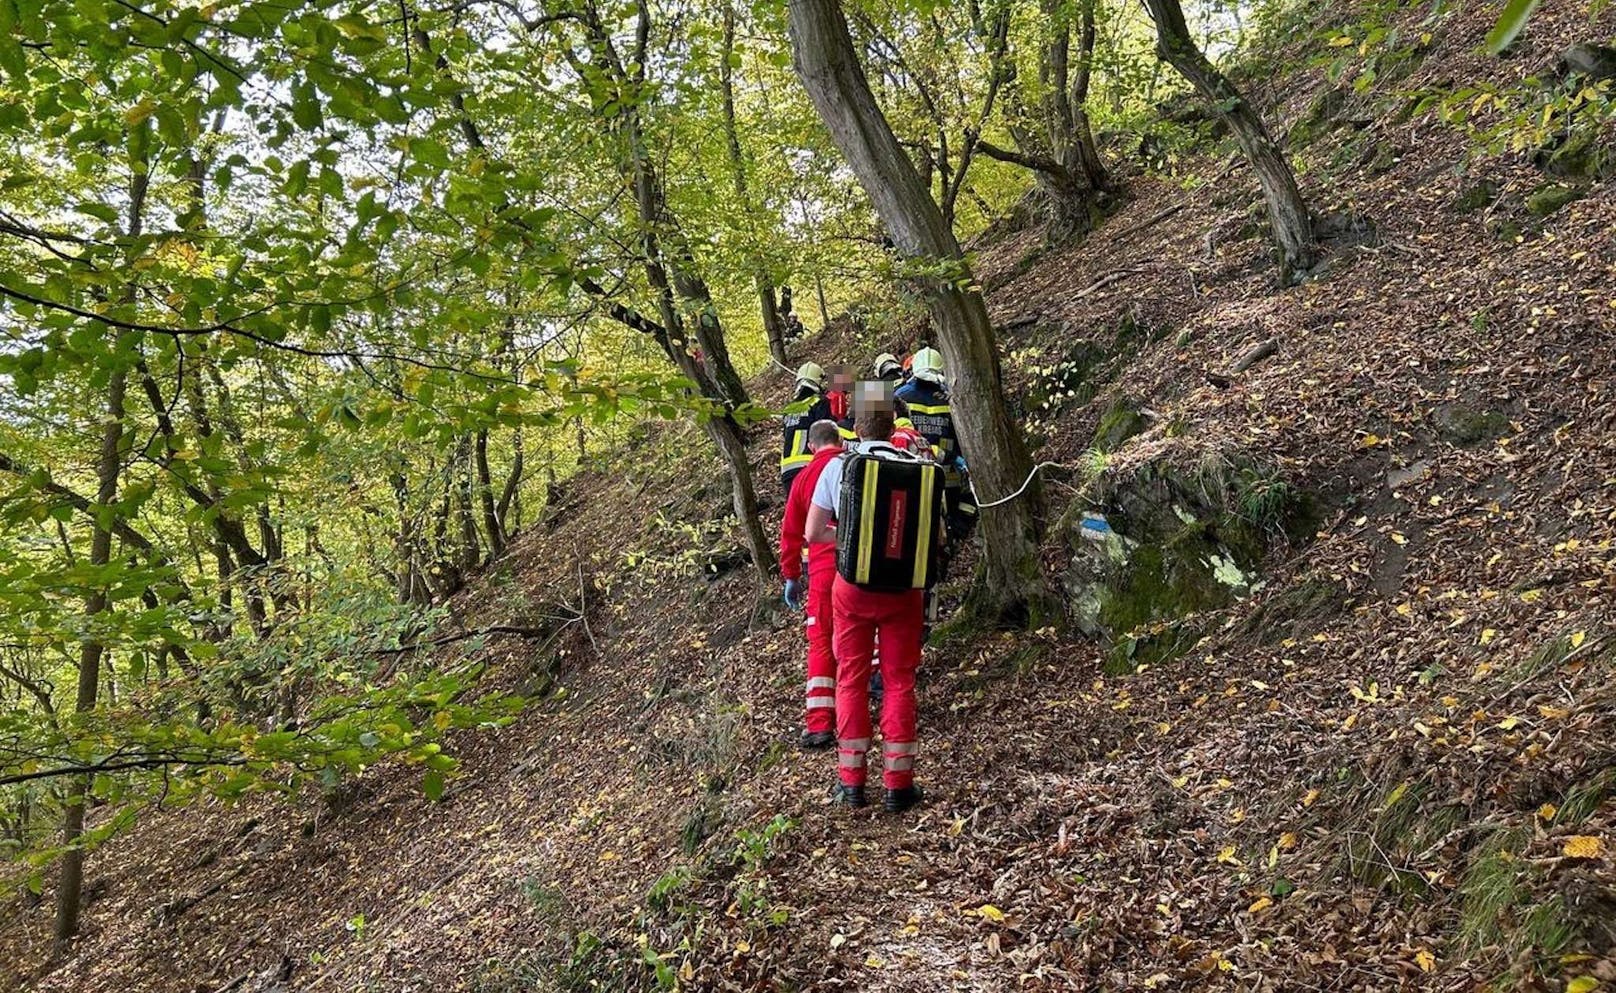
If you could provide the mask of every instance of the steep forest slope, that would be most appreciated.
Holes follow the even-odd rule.
[[[1328,251],[1313,279],[1277,290],[1244,170],[1212,134],[1186,154],[1178,175],[1132,174],[1123,206],[1081,245],[1046,251],[1036,230],[998,235],[979,257],[1021,415],[1051,467],[1048,563],[1074,610],[1071,631],[937,631],[923,664],[920,777],[931,799],[900,819],[828,807],[833,760],[793,749],[801,699],[801,630],[743,559],[721,469],[691,427],[657,429],[565,485],[543,521],[453,607],[462,623],[542,626],[543,638],[495,635],[484,650],[496,680],[536,699],[514,726],[460,737],[461,769],[438,803],[422,796],[419,769],[381,766],[334,794],[164,811],[96,852],[84,934],[66,961],[49,962],[50,916],[15,899],[4,908],[0,985],[40,990],[1015,989],[1590,989],[1616,985],[1616,551],[1616,188],[1598,153],[1610,130],[1578,148],[1479,151],[1477,129],[1559,86],[1558,57],[1572,43],[1616,32],[1616,13],[1550,1],[1506,61],[1479,54],[1493,11],[1383,5],[1298,26],[1296,48],[1271,62],[1309,67],[1252,83],[1302,162]],[[796,346],[803,357],[860,362],[925,334],[905,322],[872,330],[841,324]],[[753,464],[769,479],[776,439],[768,425],[753,431]],[[756,388],[782,402],[787,382],[771,373]]]

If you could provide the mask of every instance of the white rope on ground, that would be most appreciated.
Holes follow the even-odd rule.
[[[977,509],[986,509],[1002,505],[1020,497],[1028,488],[1039,471],[1049,467],[1061,467],[1061,463],[1046,460],[1035,465],[1019,488],[1008,496],[989,502],[983,502],[978,499],[973,483],[969,484],[973,499],[977,501]]]

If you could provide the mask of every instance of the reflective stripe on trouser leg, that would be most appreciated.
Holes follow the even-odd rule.
[[[838,740],[838,771],[840,780],[845,784],[860,786],[864,785],[866,774],[866,756],[870,743],[870,738]]]
[[[883,746],[883,773],[912,773],[918,748],[918,742],[885,742]]]
[[[828,676],[811,676],[806,682],[806,709],[811,711],[817,709],[834,709],[836,678]]]

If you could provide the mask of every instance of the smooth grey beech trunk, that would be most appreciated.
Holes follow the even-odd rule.
[[[874,98],[856,54],[841,7],[836,0],[790,0],[789,25],[795,69],[832,138],[853,169],[903,256],[948,274],[919,277],[948,369],[956,426],[979,497],[988,502],[1016,491],[1030,475],[1031,463],[1024,440],[1010,417],[1004,399],[995,335],[980,290],[974,290],[968,264],[941,211],[899,143]],[[982,512],[980,528],[985,569],[973,598],[976,608],[996,620],[1022,622],[1044,619],[1054,604],[1039,563],[1041,491],[1035,479],[1020,498]]]

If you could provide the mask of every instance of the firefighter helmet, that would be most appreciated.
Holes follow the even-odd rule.
[[[816,390],[823,390],[825,379],[825,373],[821,366],[813,362],[808,362],[800,366],[796,373],[796,383],[797,387],[809,386]]]
[[[927,347],[916,352],[913,358],[912,370],[914,378],[940,384],[944,381],[944,368],[942,356],[937,350]]]

